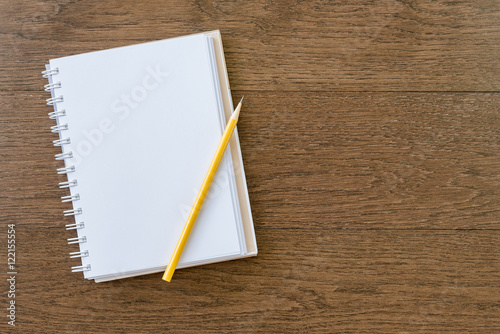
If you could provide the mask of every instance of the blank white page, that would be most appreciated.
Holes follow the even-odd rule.
[[[55,90],[55,96],[62,95],[65,101],[56,106],[68,114],[60,119],[60,124],[68,123],[68,130],[61,133],[62,138],[70,137],[72,143],[63,147],[65,152],[73,151],[73,158],[66,160],[66,165],[75,165],[76,171],[68,175],[68,180],[77,179],[78,187],[71,188],[72,194],[80,194],[80,200],[74,202],[74,208],[82,208],[82,214],[75,217],[78,222],[84,222],[85,228],[78,231],[79,236],[86,236],[87,242],[80,245],[82,250],[89,250],[89,256],[82,259],[82,265],[91,264],[91,271],[85,273],[86,278],[143,270],[167,265],[179,236],[222,134],[225,123],[222,109],[217,104],[217,91],[214,87],[208,52],[208,43],[213,42],[202,34],[50,60],[50,68],[58,68],[59,72],[53,79],[61,82],[62,87]],[[235,180],[228,151],[218,171],[212,188],[204,204],[180,261],[180,266],[199,261],[241,253],[237,227],[239,210],[234,209],[232,192],[227,180]]]

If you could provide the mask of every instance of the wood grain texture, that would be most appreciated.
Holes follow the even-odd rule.
[[[171,284],[164,284],[159,274],[99,284],[86,281],[69,272],[68,267],[77,263],[62,255],[69,249],[64,240],[68,233],[56,222],[30,222],[17,224],[17,234],[19,242],[18,271],[22,273],[18,282],[19,330],[31,332],[71,333],[175,333],[212,332],[264,333],[277,332],[341,332],[352,333],[363,331],[374,333],[401,332],[492,332],[500,327],[498,296],[500,292],[499,235],[486,231],[356,231],[293,229],[257,229],[257,236],[260,243],[259,257],[178,271]]]
[[[496,1],[400,1],[390,0],[368,1],[265,1],[150,1],[146,4],[132,0],[38,1],[4,1],[0,15],[1,70],[0,87],[15,90],[23,89],[38,90],[43,83],[38,73],[48,59],[68,55],[160,39],[214,29],[221,29],[226,52],[226,60],[233,90],[262,90],[385,91],[497,91],[500,87],[499,71],[500,41],[500,3]]]
[[[500,175],[500,59],[500,4],[495,1],[228,1],[111,1],[81,0],[14,1],[0,0],[0,221],[0,264],[6,264],[7,224],[16,224],[17,246],[17,328],[9,330],[25,333],[334,333],[398,333],[461,332],[494,333],[500,332]],[[76,249],[65,243],[73,234],[63,228],[72,220],[61,213],[71,206],[58,200],[67,193],[56,185],[65,179],[54,171],[63,165],[52,156],[61,152],[50,144],[57,137],[48,130],[54,123],[49,119],[40,71],[51,58],[210,30],[221,29],[233,97],[247,96],[238,127],[259,248],[258,257],[177,271],[172,284],[163,283],[161,273],[95,285],[68,269],[79,262],[66,254]],[[9,332],[3,312],[0,332]],[[5,309],[7,297],[1,294],[0,308]],[[5,282],[6,270],[1,270],[0,278]]]
[[[268,224],[264,221],[261,226],[299,228],[306,225],[312,228],[336,227],[341,228],[430,229],[465,229],[477,228],[500,229],[498,204],[500,179],[500,135],[499,94],[415,93],[303,93],[298,96],[285,93],[263,93],[233,92],[237,96],[244,95],[250,97],[240,121],[239,131],[254,211],[258,210],[254,205],[265,210],[264,214],[278,219]]]
[[[500,93],[324,93],[311,92],[292,95],[282,92],[257,92],[233,91],[234,96],[248,96],[238,128],[254,215],[261,228],[324,228],[403,229],[500,229],[498,199],[500,195],[500,116],[497,108],[500,103]],[[46,201],[42,207],[53,213],[54,204],[62,210],[71,208],[70,204],[59,204],[55,199],[68,194],[55,186],[66,178],[54,171],[64,165],[52,157],[61,151],[50,143],[58,137],[48,130],[55,123],[46,116],[49,108],[44,105],[45,92],[0,92],[1,106],[4,111],[0,117],[4,152],[2,162],[3,182],[10,181],[1,189],[12,194],[6,198],[5,214],[15,216],[20,202],[40,210],[39,200]],[[59,211],[51,219],[60,220]],[[33,201],[26,201],[30,195]]]

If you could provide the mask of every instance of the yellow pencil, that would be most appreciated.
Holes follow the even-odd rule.
[[[236,125],[238,120],[243,98],[242,98],[232,115],[223,134],[202,185],[193,205],[171,258],[162,278],[164,280],[170,282],[188,238],[196,220],[213,179]]]

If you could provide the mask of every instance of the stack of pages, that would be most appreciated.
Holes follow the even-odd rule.
[[[167,265],[233,108],[219,31],[205,33],[49,60],[44,73],[49,82],[45,87],[52,95],[46,102],[55,108],[49,115],[58,122],[51,130],[60,136],[53,142],[63,150],[55,158],[65,162],[57,173],[67,175],[67,180],[61,180],[60,187],[69,189],[70,194],[62,199],[73,203],[73,208],[64,212],[76,219],[66,227],[77,232],[68,242],[78,244],[81,249],[70,256],[81,258],[81,265],[73,267],[73,271],[82,271],[85,278],[98,282],[164,271]],[[256,255],[257,249],[238,137],[235,131],[180,260],[178,268],[205,264]]]

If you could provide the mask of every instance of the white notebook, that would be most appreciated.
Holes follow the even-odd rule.
[[[59,186],[70,191],[62,200],[72,202],[73,208],[63,214],[73,216],[75,221],[67,225],[67,229],[76,231],[67,242],[79,244],[79,251],[72,249],[72,257],[81,259],[81,264],[73,266],[73,271],[82,271],[85,278],[98,282],[164,271],[169,260],[233,108],[219,30],[205,33],[53,59],[43,72],[49,83],[45,87],[52,95],[46,102],[55,108],[49,115],[58,122],[51,131],[60,135],[53,143],[63,149],[55,158],[65,162],[57,172],[68,176]],[[235,131],[180,260],[178,268],[205,264],[256,255],[257,249],[238,137]]]

